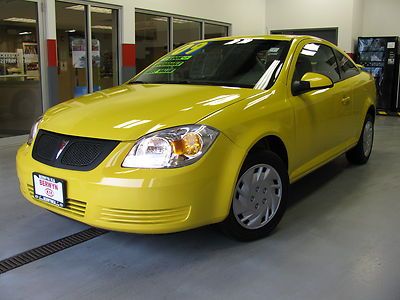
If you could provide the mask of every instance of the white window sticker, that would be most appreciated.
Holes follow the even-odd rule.
[[[388,42],[387,44],[387,48],[390,49],[394,49],[395,47],[395,42]]]

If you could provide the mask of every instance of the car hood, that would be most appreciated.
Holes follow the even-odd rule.
[[[188,124],[192,124],[213,113],[241,100],[261,92],[251,89],[210,86],[188,85],[154,84],[140,84],[130,85],[127,84],[64,102],[50,109],[46,113],[40,126],[43,129],[68,135],[117,140],[124,141],[135,140],[148,133],[165,128]]]

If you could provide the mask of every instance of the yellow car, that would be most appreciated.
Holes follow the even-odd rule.
[[[367,162],[372,151],[375,109],[375,84],[371,75],[361,70],[348,55],[324,40],[306,36],[248,36],[213,39],[189,43],[164,56],[125,84],[68,101],[51,108],[34,124],[28,141],[19,150],[17,156],[17,169],[22,193],[32,203],[59,214],[93,226],[118,231],[138,233],[165,233],[185,230],[208,224],[220,223],[224,231],[241,240],[251,240],[266,236],[276,227],[283,215],[288,203],[288,185],[345,152],[350,162],[362,164]]]

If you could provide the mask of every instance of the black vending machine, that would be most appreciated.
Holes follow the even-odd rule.
[[[377,109],[386,112],[393,112],[400,111],[399,101],[399,56],[400,52],[399,47],[399,37],[359,37],[356,55],[356,62],[364,66],[366,71],[372,73],[376,81],[377,89]]]

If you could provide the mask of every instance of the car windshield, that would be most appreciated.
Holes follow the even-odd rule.
[[[154,84],[184,84],[205,85],[228,86],[261,89],[267,89],[271,87],[277,79],[288,52],[290,45],[289,41],[244,38],[239,39],[212,41],[205,41],[189,43],[175,50],[157,61],[129,82],[131,84],[139,83],[143,84],[147,83]]]

